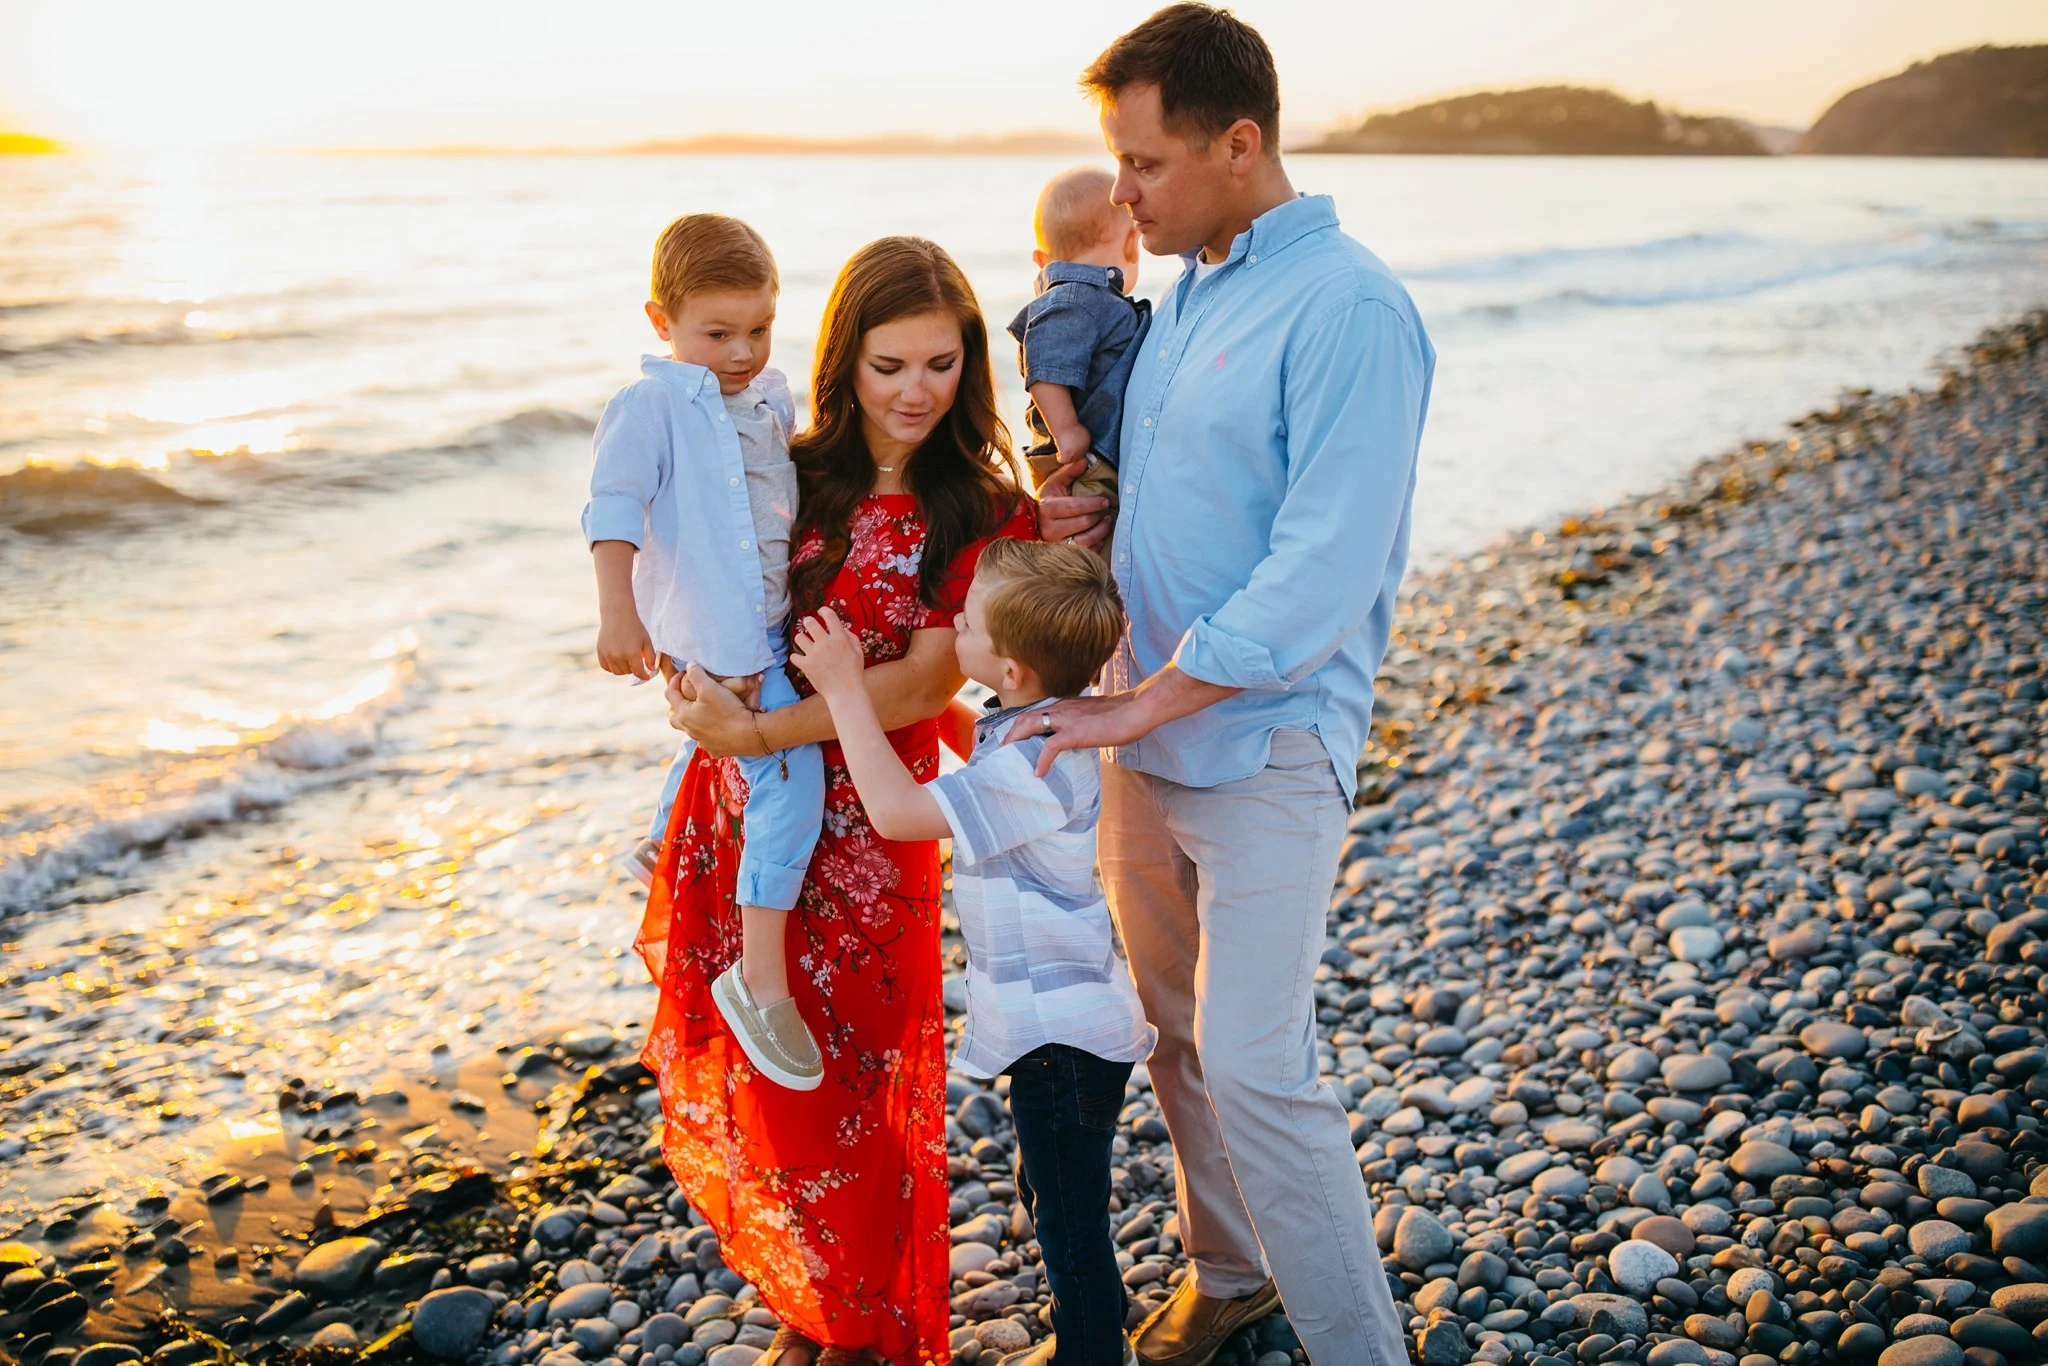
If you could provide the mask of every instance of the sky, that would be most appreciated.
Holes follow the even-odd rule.
[[[0,125],[86,145],[253,145],[290,147],[603,146],[716,132],[846,137],[898,131],[950,135],[1038,128],[1092,133],[1093,114],[1074,89],[1075,74],[1116,34],[1151,12],[1158,0],[1043,0],[1027,5],[975,0],[760,0],[748,4],[637,0],[356,0],[341,6],[289,0],[0,0]],[[1553,82],[1604,85],[1688,111],[1804,127],[1843,91],[1943,51],[1985,43],[2048,42],[2048,4],[2038,0],[1797,0],[1240,0],[1231,8],[1267,36],[1282,76],[1283,136],[1288,142],[1432,95]]]

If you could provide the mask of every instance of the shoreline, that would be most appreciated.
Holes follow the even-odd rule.
[[[2041,862],[2042,618],[2048,615],[2048,317],[2038,313],[1979,339],[1970,366],[1929,393],[1859,399],[1801,421],[1794,436],[1709,459],[1665,488],[1411,576],[1403,591],[1317,991],[1326,1072],[1347,1105],[1418,1355],[1430,1366],[1468,1361],[1733,1366],[1874,1359],[1896,1340],[1929,1338],[1905,1366],[1964,1366],[1964,1346],[2025,1360],[2048,1300],[2048,1204],[2025,1205],[2048,1105],[2041,994],[2048,865]],[[158,1209],[79,1208],[0,1258],[44,1257],[71,1285],[0,1281],[0,1344],[19,1360],[116,1366],[126,1352],[63,1354],[92,1341],[171,1350],[159,1363],[287,1360],[311,1343],[389,1360],[460,1346],[494,1364],[739,1365],[768,1329],[647,1150],[650,1119],[633,1043],[583,1038],[501,1087],[489,1053],[451,1072],[505,1143],[385,1144],[388,1132],[456,1131],[455,1106],[407,1078],[402,1122],[388,1097],[297,1114],[310,1143],[370,1162],[293,1186],[281,1152],[239,1156],[243,1195],[188,1190]],[[1035,1334],[1041,1291],[1008,1176],[1009,1130],[998,1096],[954,1083],[956,1361]],[[1141,1075],[1123,1117],[1116,1222],[1138,1304],[1154,1304],[1185,1271],[1172,1218],[1170,1150]],[[1242,1335],[1218,1361],[1271,1366],[1299,1350],[1280,1318]],[[440,1279],[450,1283],[408,1334],[406,1305]],[[212,1266],[214,1290],[195,1296],[189,1265]],[[462,1191],[460,1208],[434,1205],[436,1183]],[[420,1213],[374,1211],[418,1191]],[[292,1268],[307,1238],[332,1251]]]

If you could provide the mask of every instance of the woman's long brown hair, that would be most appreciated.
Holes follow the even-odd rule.
[[[919,598],[934,607],[947,572],[958,553],[995,530],[1014,512],[1019,495],[1008,430],[998,413],[986,325],[966,277],[945,250],[922,238],[894,235],[869,243],[847,261],[834,286],[822,321],[813,380],[813,422],[790,443],[800,482],[800,510],[791,542],[799,545],[813,528],[823,534],[824,553],[792,568],[791,597],[797,613],[816,612],[850,550],[849,527],[856,509],[875,481],[876,466],[864,438],[854,380],[863,338],[868,331],[897,319],[937,312],[957,320],[962,340],[959,383],[953,406],[908,462],[905,485],[914,496],[927,533],[919,570]]]

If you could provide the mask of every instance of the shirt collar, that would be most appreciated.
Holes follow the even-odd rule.
[[[1061,700],[1052,696],[1019,707],[1003,708],[999,697],[992,696],[984,702],[982,715],[977,719],[976,726],[977,744],[990,734],[1031,711],[1049,707]]]
[[[694,396],[703,393],[708,385],[715,392],[718,387],[716,375],[706,367],[655,355],[643,355],[641,368],[644,375],[661,381],[688,395]]]
[[[1040,291],[1057,284],[1068,283],[1093,284],[1111,289],[1119,294],[1123,293],[1123,273],[1119,267],[1107,267],[1084,263],[1057,260],[1048,263],[1041,271],[1038,278],[1038,287]]]
[[[1254,264],[1262,257],[1270,257],[1304,237],[1339,225],[1333,198],[1327,195],[1299,195],[1294,199],[1280,204],[1255,218],[1247,231],[1238,234],[1222,265],[1247,260]],[[1198,248],[1181,257],[1191,274],[1201,255]]]

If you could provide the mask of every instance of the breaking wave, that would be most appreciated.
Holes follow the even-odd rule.
[[[276,810],[303,793],[358,777],[376,758],[385,719],[417,703],[431,685],[409,652],[383,665],[333,702],[268,729],[235,736],[198,737],[190,753],[98,786],[82,797],[22,808],[0,815],[0,917],[47,904],[80,878],[120,866],[170,842]]]

